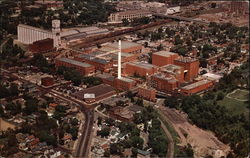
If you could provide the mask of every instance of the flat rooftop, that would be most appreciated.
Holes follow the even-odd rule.
[[[125,82],[134,82],[134,80],[128,78],[122,77],[117,79],[124,81]]]
[[[69,63],[77,66],[84,67],[89,67],[93,66],[87,63],[81,62],[67,58],[61,58],[57,59],[57,60]]]
[[[121,41],[121,48],[124,49],[128,49],[128,48],[141,46],[141,45],[134,42],[125,41]],[[111,47],[117,49],[118,49],[118,42],[114,42],[114,43],[109,44],[104,47]]]
[[[212,79],[217,80],[218,80],[222,78],[223,76],[217,74],[211,73],[207,73],[202,76],[204,77]]]
[[[131,65],[142,68],[147,69],[151,69],[155,67],[154,65],[148,63],[136,62],[131,62],[127,64]]]
[[[197,59],[188,57],[182,57],[175,60],[176,61],[183,62],[184,63],[188,63],[192,62],[197,61]]]
[[[200,86],[211,82],[212,81],[206,80],[202,80],[197,82],[196,82],[186,86],[185,86],[180,89],[189,90],[190,90]]]
[[[179,72],[180,73],[179,69],[180,70],[183,68],[181,67],[173,64],[169,64],[164,66],[161,68],[161,71],[169,73],[171,73],[175,74]]]
[[[77,57],[82,58],[83,58],[87,60],[96,62],[97,63],[104,64],[108,64],[110,61],[96,57],[86,54],[82,54]]]
[[[74,93],[73,96],[77,96],[78,98],[85,99],[84,96],[84,94],[93,94],[95,95],[95,99],[96,98],[111,92],[115,92],[115,89],[111,86],[104,84],[100,84],[102,85],[99,85],[85,89],[81,91]]]
[[[96,75],[96,77],[100,77],[99,78],[107,80],[112,81],[116,78],[115,77],[107,73],[103,73],[105,74],[100,74]]]
[[[169,82],[177,82],[176,78],[174,76],[170,75],[165,75],[161,73],[160,73],[153,75],[153,76],[160,79],[165,80]]]
[[[165,57],[169,57],[173,55],[177,55],[177,54],[172,52],[166,51],[161,51],[157,52],[152,54],[154,54]]]

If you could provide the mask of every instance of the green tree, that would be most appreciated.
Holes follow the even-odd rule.
[[[104,128],[102,130],[98,131],[97,132],[98,137],[100,135],[102,138],[105,137],[109,136],[110,132],[110,128],[108,127],[106,127]]]

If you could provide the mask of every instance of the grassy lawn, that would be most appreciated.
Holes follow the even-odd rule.
[[[218,100],[218,104],[225,107],[233,114],[240,114],[244,113],[247,116],[249,116],[249,111],[247,107],[248,105],[249,107],[248,103],[244,101],[240,101],[232,98],[228,98],[226,95],[223,100],[219,101]]]
[[[236,90],[232,93],[227,96],[234,98],[241,100],[247,100],[249,96],[249,92],[245,90],[238,90],[240,89]]]

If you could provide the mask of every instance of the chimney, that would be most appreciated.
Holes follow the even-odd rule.
[[[118,79],[122,78],[121,77],[121,40],[119,40],[118,45],[118,50],[119,48],[118,53]]]

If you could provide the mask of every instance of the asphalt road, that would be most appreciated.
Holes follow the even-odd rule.
[[[78,140],[78,142],[76,150],[74,154],[73,154],[75,158],[81,158],[88,157],[88,152],[90,147],[89,144],[89,140],[94,122],[94,110],[92,109],[87,109],[85,104],[71,97],[62,95],[61,93],[51,89],[52,88],[45,88],[41,86],[36,85],[39,90],[43,91],[43,93],[49,93],[54,96],[54,97],[65,101],[72,102],[78,105],[80,110],[82,111],[85,116],[85,120],[86,120],[81,129],[83,130],[79,131],[82,133]],[[24,81],[32,83],[28,80],[26,80],[17,75],[13,75],[12,73],[7,70],[1,69],[2,71],[7,72],[8,76],[13,76],[17,77],[19,81]]]

